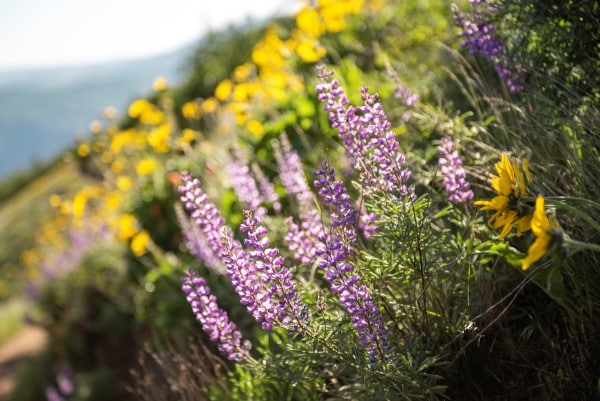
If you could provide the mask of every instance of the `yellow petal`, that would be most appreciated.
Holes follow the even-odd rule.
[[[529,215],[522,217],[518,220],[517,232],[517,236],[520,236],[527,231],[531,229],[531,224],[532,216],[530,213]]]
[[[548,235],[543,237],[538,237],[529,248],[528,253],[522,264],[522,270],[527,270],[531,264],[542,258],[547,251],[550,238]]]
[[[550,224],[545,212],[545,208],[544,199],[542,195],[538,195],[536,199],[535,209],[533,215],[531,222],[531,228],[535,236],[539,236],[546,235],[550,227]]]

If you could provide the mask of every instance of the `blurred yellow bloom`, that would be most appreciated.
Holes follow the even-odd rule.
[[[308,37],[305,37],[300,39],[297,47],[296,52],[303,61],[307,63],[313,63],[318,61],[326,55],[326,50],[315,40]]]
[[[150,132],[147,137],[148,144],[158,153],[163,153],[168,152],[169,148],[169,137],[171,133],[171,127],[167,124],[162,124]]]
[[[61,214],[66,215],[70,215],[72,210],[71,203],[70,201],[63,201],[61,204],[59,209]]]
[[[251,95],[250,90],[250,85],[249,85],[245,83],[241,83],[234,86],[232,95],[233,101],[240,102],[248,101]]]
[[[264,128],[262,124],[262,123],[257,120],[252,119],[247,123],[246,127],[251,134],[252,134],[257,138],[261,138],[264,132]]]
[[[148,100],[144,99],[137,99],[130,104],[128,111],[128,115],[132,118],[136,118],[140,116],[140,115],[153,107],[153,106]]]
[[[492,187],[498,195],[490,200],[479,200],[473,203],[481,208],[481,210],[496,211],[489,220],[488,224],[495,229],[502,227],[500,238],[504,238],[516,224],[517,226],[517,235],[519,236],[530,229],[533,208],[525,202],[522,198],[529,195],[528,185],[531,181],[528,165],[526,160],[524,160],[522,170],[515,161],[511,163],[507,155],[503,154],[500,161],[495,166],[498,176],[492,176]]]
[[[153,158],[146,158],[137,163],[136,170],[138,175],[143,176],[145,176],[154,172],[157,167],[157,163],[155,159]]]
[[[218,101],[213,97],[212,97],[203,101],[202,106],[201,105],[202,109],[205,113],[211,113],[215,111],[217,109],[218,105]]]
[[[139,118],[141,124],[148,125],[158,125],[162,123],[165,119],[164,113],[156,107],[152,105],[152,107],[142,112]]]
[[[158,92],[162,91],[166,89],[168,85],[166,78],[163,77],[163,76],[159,76],[155,78],[153,82],[152,87],[154,91]]]
[[[247,112],[241,111],[235,115],[235,123],[239,126],[245,125],[248,121],[249,120],[249,116]]]
[[[182,143],[189,145],[189,144],[195,140],[197,136],[197,132],[191,129],[187,128],[182,131],[182,135],[180,139]]]
[[[118,174],[122,172],[124,167],[123,159],[120,158],[116,160],[111,164],[111,169],[114,174]]]
[[[75,196],[73,200],[72,209],[73,216],[76,218],[82,218],[85,213],[85,209],[88,201],[88,198],[86,194],[82,192],[78,192]]]
[[[105,199],[105,203],[107,208],[110,210],[114,211],[118,210],[121,204],[122,200],[122,194],[118,191],[113,191],[107,195]]]
[[[527,255],[522,264],[522,269],[527,270],[532,264],[540,259],[551,249],[554,244],[559,242],[562,237],[562,232],[557,221],[554,217],[548,218],[545,209],[545,202],[543,196],[538,195],[535,205],[535,210],[531,222],[531,229],[536,238],[528,250]]]
[[[309,35],[314,37],[318,37],[322,35],[325,29],[323,25],[320,17],[317,11],[305,5],[296,15],[296,26],[302,31]]]
[[[38,250],[36,249],[31,249],[29,250],[23,251],[20,256],[20,260],[23,265],[29,267],[37,265],[41,261],[41,257]]]
[[[215,89],[214,95],[216,99],[217,99],[221,101],[226,101],[229,97],[231,93],[233,86],[232,80],[226,79],[219,83]]]
[[[88,144],[87,143],[83,143],[78,146],[77,151],[78,156],[83,157],[85,157],[89,155],[90,153],[90,148]]]
[[[130,247],[135,256],[142,256],[146,252],[148,244],[150,240],[150,237],[147,231],[143,230],[133,237],[131,242]]]
[[[233,77],[235,81],[239,83],[245,81],[249,78],[253,71],[253,65],[250,63],[244,63],[244,64],[237,66],[234,70]]]
[[[49,201],[50,205],[54,208],[58,208],[61,205],[62,201],[61,197],[59,195],[55,194],[54,194],[50,196]]]
[[[200,118],[202,114],[202,110],[196,101],[187,101],[182,107],[182,114],[184,118],[189,119],[196,119]]]
[[[127,240],[131,238],[136,234],[137,230],[137,220],[133,215],[129,214],[124,214],[119,216],[118,223],[118,235],[121,240]]]
[[[121,190],[122,191],[128,191],[132,186],[132,181],[129,177],[121,175],[119,176],[118,176],[116,180],[117,188]]]

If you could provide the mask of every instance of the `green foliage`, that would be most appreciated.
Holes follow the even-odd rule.
[[[332,127],[314,88],[317,83],[312,64],[293,57],[283,60],[305,88],[292,96],[266,104],[247,104],[249,117],[259,120],[264,132],[252,133],[242,124],[233,128],[235,134],[221,140],[218,124],[236,119],[225,106],[206,119],[191,123],[180,115],[182,105],[197,98],[210,98],[219,82],[230,77],[234,68],[248,60],[264,29],[251,27],[208,36],[190,62],[190,80],[182,87],[153,95],[152,104],[159,106],[174,134],[191,125],[206,130],[205,136],[175,150],[148,152],[162,164],[149,174],[137,174],[135,188],[119,211],[133,214],[152,241],[137,257],[121,243],[91,247],[77,268],[44,285],[33,317],[51,333],[43,379],[24,376],[38,392],[52,379],[51,366],[64,361],[76,371],[76,400],[126,399],[124,388],[132,383],[138,399],[283,400],[438,400],[442,399],[483,400],[494,394],[503,399],[593,399],[600,370],[598,344],[600,308],[597,179],[600,173],[595,130],[598,113],[596,75],[585,71],[597,68],[597,35],[593,31],[596,2],[555,2],[546,8],[528,0],[499,2],[494,22],[500,29],[518,21],[523,30],[499,29],[510,54],[530,73],[524,93],[510,97],[498,79],[490,80],[492,67],[450,48],[455,47],[450,7],[445,1],[387,1],[381,10],[348,17],[348,27],[341,32],[324,34],[318,39],[328,50],[326,58],[354,106],[362,104],[358,88],[365,86],[378,93],[410,172],[416,195],[401,198],[386,192],[369,192],[356,171],[351,169],[337,128]],[[196,176],[240,241],[245,237],[238,229],[243,209],[224,173],[229,151],[240,146],[263,169],[282,197],[282,211],[270,206],[263,222],[269,229],[270,246],[277,247],[292,272],[309,317],[289,331],[282,327],[264,331],[246,311],[226,274],[203,265],[185,249],[173,206],[179,202],[172,173],[188,169]],[[290,216],[296,222],[302,211],[276,174],[274,143],[284,131],[301,156],[307,180],[321,159],[331,162],[360,212],[377,215],[375,235],[350,244],[348,262],[380,312],[387,339],[378,343],[378,353],[369,354],[341,297],[332,288],[318,259],[306,264],[296,262],[286,244]],[[217,347],[195,322],[181,289],[182,270],[189,267],[205,278],[219,305],[253,346],[246,360],[236,363],[223,361]],[[454,140],[476,199],[491,199],[490,213],[476,211],[477,202],[451,203],[447,193],[437,147],[447,135]],[[505,153],[530,160],[531,178],[518,182],[519,164],[492,166]],[[515,235],[512,227],[504,239],[498,236],[502,227],[515,222],[507,217],[512,212],[531,216],[530,226]],[[105,179],[115,172],[100,158],[79,158],[82,167]],[[393,96],[398,83],[405,83],[421,96],[418,104],[407,105]],[[314,193],[314,203],[329,233],[335,232],[329,208]],[[529,271],[522,272],[523,261],[537,243],[546,247]],[[285,40],[292,38],[293,22],[286,18],[278,27]],[[141,124],[136,116],[120,126],[135,132]],[[543,211],[533,207],[539,194],[547,200]],[[143,391],[147,382],[154,381],[155,391]],[[126,370],[134,365],[138,373],[128,377]],[[582,33],[590,36],[575,44]],[[157,131],[139,131],[149,137]]]

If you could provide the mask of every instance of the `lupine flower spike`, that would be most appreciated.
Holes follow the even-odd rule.
[[[399,150],[399,146],[395,134],[378,98],[377,94],[371,95],[366,87],[361,88],[360,92],[364,105],[357,107],[350,105],[344,90],[336,79],[331,79],[332,73],[325,70],[325,66],[321,65],[317,70],[322,83],[315,86],[318,97],[328,115],[332,127],[338,130],[339,137],[343,142],[348,154],[352,159],[354,169],[359,172],[360,178],[365,194],[376,193],[386,193],[402,197],[413,194],[413,188],[408,185],[410,171],[404,167],[405,157]]]
[[[294,282],[292,272],[284,266],[284,258],[279,255],[279,249],[269,247],[269,241],[267,237],[268,230],[259,224],[259,220],[249,211],[245,211],[245,219],[240,227],[240,231],[248,233],[244,243],[249,250],[249,257],[257,267],[257,271],[262,273],[261,281],[266,291],[261,295],[267,305],[272,307],[272,312],[267,314],[269,318],[264,317],[269,329],[273,323],[298,331],[308,320],[308,309],[302,304]]]
[[[212,250],[212,254],[221,255],[222,251],[221,238],[221,231],[225,225],[225,221],[215,204],[211,202],[208,196],[201,187],[199,180],[195,178],[188,172],[181,173],[182,184],[179,188],[180,197],[181,201],[185,208],[190,214],[190,218],[195,225],[200,229],[206,238],[206,241]]]
[[[200,277],[193,271],[187,270],[182,278],[182,288],[197,320],[201,323],[203,329],[209,336],[210,340],[216,343],[220,352],[224,353],[229,360],[236,361],[241,361],[249,357],[250,342],[243,339],[241,333],[233,322],[230,321],[226,313],[218,307],[216,298],[211,292],[204,278]]]
[[[350,198],[342,182],[335,180],[334,172],[327,163],[322,163],[319,171],[315,172],[315,184],[323,201],[330,206],[331,210],[330,232],[321,236],[322,245],[318,252],[321,257],[320,267],[326,271],[325,279],[330,285],[331,290],[338,294],[340,302],[350,316],[353,326],[357,332],[361,346],[365,348],[373,363],[377,361],[391,361],[387,330],[383,323],[383,318],[378,307],[373,301],[371,294],[366,286],[362,284],[360,275],[354,271],[354,266],[351,261],[356,240],[356,228],[358,214],[350,204]]]
[[[320,213],[315,206],[314,200],[303,170],[300,157],[292,147],[286,135],[282,134],[279,142],[275,147],[275,156],[281,182],[285,188],[288,195],[297,202],[299,224],[295,223],[290,216],[287,221],[290,228],[284,240],[295,259],[306,265],[313,263],[316,259],[316,251],[318,240],[324,229],[321,219]]]
[[[456,150],[453,150],[455,146],[450,136],[442,137],[442,143],[438,148],[438,152],[440,156],[439,160],[439,164],[445,187],[451,202],[456,203],[464,203],[469,200],[473,199],[474,195],[470,189],[470,185],[466,180],[466,173],[463,167],[462,161]]]

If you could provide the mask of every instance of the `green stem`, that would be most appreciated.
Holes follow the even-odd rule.
[[[584,212],[576,207],[570,205],[566,203],[560,202],[556,202],[556,198],[549,197],[551,198],[546,198],[547,204],[554,207],[558,209],[562,209],[570,212],[586,221],[589,225],[595,229],[595,230],[600,231],[600,225],[594,219]]]
[[[550,200],[571,201],[590,204],[590,205],[599,210],[600,210],[600,203],[594,201],[589,199],[579,197],[559,196],[550,196],[545,199]]]
[[[585,249],[597,252],[600,252],[600,244],[582,242],[570,239],[571,238],[565,238],[564,240],[564,244],[568,247],[570,248]]]

